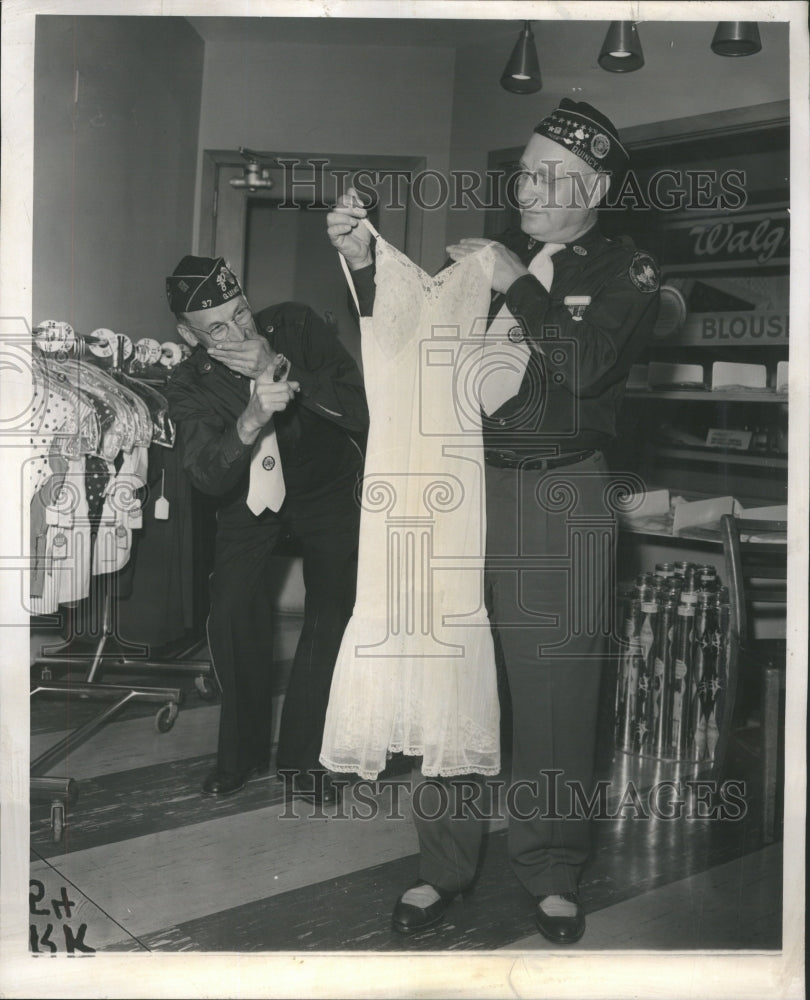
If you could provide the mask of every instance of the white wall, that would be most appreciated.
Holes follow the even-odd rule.
[[[249,148],[287,152],[419,156],[425,157],[429,169],[448,171],[455,57],[452,49],[388,46],[208,43],[206,47],[199,150]],[[428,213],[423,230],[422,259],[426,267],[438,268],[444,258],[444,220],[440,213]]]
[[[194,178],[203,65],[203,42],[184,18],[41,16],[36,23],[35,148],[33,240],[33,320],[56,319],[70,321],[81,334],[104,326],[138,339],[147,336],[160,340],[177,339],[165,298],[164,280],[188,248],[194,210]]]

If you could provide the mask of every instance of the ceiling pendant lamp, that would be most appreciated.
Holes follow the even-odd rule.
[[[711,43],[711,48],[714,53],[723,56],[745,56],[755,54],[761,50],[761,42],[757,22],[719,22]]]
[[[541,89],[542,81],[534,38],[529,21],[526,21],[500,80],[502,86],[509,92],[521,94],[535,93]]]
[[[640,39],[634,22],[614,21],[610,25],[598,57],[600,67],[610,72],[622,73],[635,71],[644,65],[644,59]]]

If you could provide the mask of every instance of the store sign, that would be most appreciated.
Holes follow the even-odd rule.
[[[787,312],[759,311],[741,312],[719,312],[693,313],[688,316],[683,327],[677,334],[667,338],[667,343],[697,345],[743,345],[788,344],[789,320]]]
[[[787,206],[774,206],[766,210],[736,213],[690,220],[678,220],[666,226],[663,259],[662,263],[668,272],[676,272],[735,267],[740,270],[789,264],[789,219]]]

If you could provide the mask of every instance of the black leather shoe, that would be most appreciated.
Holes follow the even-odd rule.
[[[430,885],[438,895],[438,899],[424,907],[409,903],[403,902],[404,892],[395,905],[392,915],[392,928],[400,934],[409,935],[433,927],[442,920],[448,907],[458,893],[445,890],[423,880],[419,880],[410,888],[414,888],[425,885]]]
[[[332,805],[340,801],[343,786],[333,783],[333,778],[328,772],[320,770],[294,772],[291,781],[291,790],[294,797],[305,799],[317,805]],[[289,775],[282,775],[284,781],[289,780]]]
[[[584,935],[586,923],[585,913],[581,906],[577,892],[555,894],[576,905],[576,913],[572,916],[550,916],[539,906],[548,896],[538,897],[535,914],[536,924],[541,934],[552,943],[565,945],[577,942]]]
[[[211,772],[204,781],[201,788],[202,793],[207,796],[226,797],[234,794],[243,789],[251,777],[265,775],[269,772],[269,760],[253,765],[241,774],[235,774],[218,770]]]

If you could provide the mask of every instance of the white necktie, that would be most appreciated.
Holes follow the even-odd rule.
[[[482,410],[489,416],[519,392],[531,352],[521,327],[505,303],[487,328],[480,363],[479,399]],[[529,264],[529,272],[537,278],[548,292],[551,288],[554,272],[552,255],[563,248],[564,244],[547,243]]]
[[[277,436],[272,418],[264,428],[254,444],[250,467],[250,483],[246,502],[249,509],[256,515],[261,514],[266,507],[276,513],[282,506],[286,493]],[[255,384],[251,381],[251,393]]]

